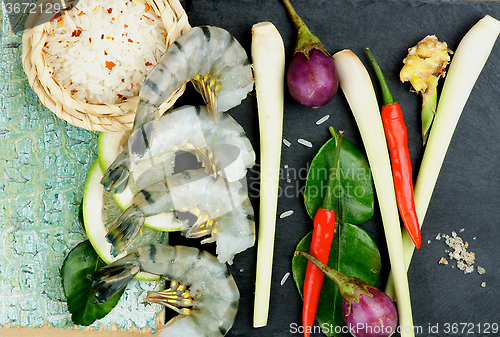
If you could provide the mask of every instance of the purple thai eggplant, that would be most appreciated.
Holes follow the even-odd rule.
[[[315,108],[326,105],[335,95],[338,89],[338,77],[336,68],[333,59],[316,36],[312,34],[301,18],[298,15],[288,0],[283,0],[292,20],[297,28],[298,35],[293,58],[287,70],[287,85],[290,93],[295,100],[303,105]]]

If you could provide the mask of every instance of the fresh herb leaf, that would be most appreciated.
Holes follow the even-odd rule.
[[[342,142],[340,156],[340,188],[336,188],[333,192],[333,198],[342,197],[342,222],[346,222],[354,224],[360,224],[365,222],[373,216],[374,208],[374,187],[370,169],[366,157],[351,142],[344,138]],[[312,161],[307,177],[305,189],[305,205],[308,213],[313,219],[317,210],[323,203],[324,198],[329,191],[329,176],[333,177],[337,173],[333,163],[333,159],[336,146],[335,138],[331,138],[322,146]]]
[[[99,257],[91,245],[90,241],[86,240],[72,249],[64,261],[60,273],[64,292],[67,302],[69,312],[72,314],[72,320],[74,324],[86,326],[95,322],[95,320],[102,318],[106,315],[115,307],[124,291],[124,289],[107,302],[100,304],[94,302],[94,296],[95,292],[92,288],[92,282],[89,276],[98,269],[106,265]]]

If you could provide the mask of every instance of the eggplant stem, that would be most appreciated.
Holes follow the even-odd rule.
[[[374,297],[372,293],[368,291],[368,288],[377,289],[364,281],[356,277],[350,277],[328,266],[320,261],[312,255],[302,250],[297,250],[294,254],[295,256],[302,255],[317,267],[337,285],[343,298],[349,305],[349,314],[351,310],[351,305],[353,302],[358,303],[361,295],[366,295],[370,297]]]
[[[290,16],[292,21],[296,27],[297,31],[297,40],[295,49],[295,53],[302,52],[309,59],[309,51],[312,49],[317,49],[323,52],[325,55],[330,56],[319,40],[309,29],[305,23],[302,19],[296,12],[289,0],[282,0]]]

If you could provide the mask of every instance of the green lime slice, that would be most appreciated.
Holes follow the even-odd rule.
[[[115,159],[118,154],[119,150],[128,137],[128,132],[122,131],[120,132],[100,132],[98,139],[98,146],[97,148],[99,165],[103,173],[108,168]],[[179,231],[184,223],[177,219],[175,212],[163,213],[146,218],[144,226],[161,231]],[[137,191],[132,183],[121,193],[117,194],[113,194],[113,197],[120,208],[123,210],[127,209],[132,203],[133,197]],[[170,174],[173,172],[174,160],[174,153],[167,153],[158,161],[164,164],[158,172],[165,172]],[[146,162],[134,167],[131,177],[138,176],[145,171],[151,168],[150,162]]]
[[[165,232],[155,230],[147,228],[143,229],[142,235],[136,237],[131,245],[121,254],[114,258],[110,253],[111,245],[106,239],[107,226],[117,219],[122,211],[115,201],[110,193],[105,192],[103,187],[100,182],[102,175],[101,170],[97,161],[95,161],[88,174],[84,189],[83,204],[83,219],[86,233],[90,241],[96,252],[103,261],[108,264],[120,258],[133,251],[139,246],[149,244],[165,242]],[[148,281],[158,280],[159,276],[141,272],[135,278]]]

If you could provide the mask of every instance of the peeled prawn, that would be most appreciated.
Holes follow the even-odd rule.
[[[134,166],[145,160],[153,161],[159,156],[168,152],[173,152],[181,150],[189,151],[195,154],[210,175],[215,176],[219,174],[231,182],[241,179],[246,175],[246,169],[254,165],[255,161],[255,152],[242,127],[230,116],[226,114],[222,115],[218,124],[211,118],[205,106],[183,106],[164,115],[157,120],[143,124],[140,129],[132,133],[122,151],[103,175],[102,183],[108,192],[119,193],[124,190],[127,185]],[[154,131],[155,137],[151,137]]]
[[[134,122],[133,131],[137,130],[141,125],[158,117],[157,107],[170,97],[174,91],[188,81],[192,81],[208,106],[210,113],[218,124],[221,113],[239,104],[253,88],[253,77],[251,67],[246,51],[230,33],[221,28],[209,26],[202,26],[193,28],[178,38],[166,51],[157,64],[148,74],[139,95],[140,99]]]
[[[132,205],[127,209],[109,229],[106,238],[112,245],[111,254],[116,257],[131,243],[133,238],[137,235],[146,217],[164,212],[189,211],[198,217],[196,223],[189,227],[183,229],[183,234],[189,238],[196,238],[211,235],[201,243],[216,242],[216,250],[219,261],[231,263],[234,255],[254,245],[255,239],[255,228],[254,211],[244,187],[239,181],[229,182],[221,176],[215,178],[209,175],[202,169],[188,170],[168,177],[141,190],[134,196]]]
[[[103,303],[112,297],[126,286],[135,275],[141,271],[158,275],[164,279],[172,281],[168,290],[149,292],[145,300],[164,305],[178,312],[178,316],[169,321],[156,335],[160,337],[178,337],[182,336],[201,337],[224,336],[233,324],[238,308],[240,294],[234,279],[224,264],[219,262],[213,255],[195,248],[182,246],[151,245],[139,247],[135,253],[126,256],[96,271],[92,276],[92,285],[96,291],[95,298],[98,302]]]

